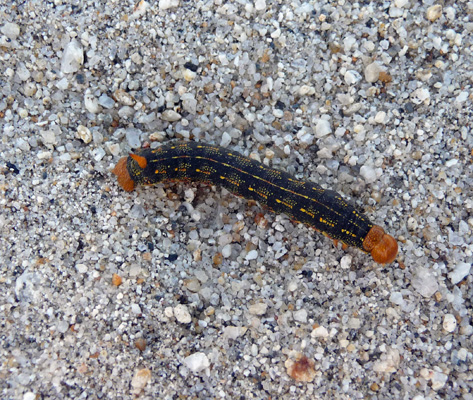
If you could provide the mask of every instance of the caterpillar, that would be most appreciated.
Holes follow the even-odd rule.
[[[391,263],[396,258],[398,247],[396,240],[384,232],[383,228],[370,222],[366,216],[359,212],[335,191],[326,189],[312,182],[298,180],[289,174],[266,166],[255,160],[246,157],[237,152],[213,145],[197,142],[186,142],[178,141],[152,149],[143,149],[120,159],[112,172],[117,176],[119,185],[126,191],[132,191],[137,184],[151,185],[165,181],[195,181],[221,185],[235,195],[257,201],[262,205],[277,213],[284,213],[294,220],[308,225],[334,240],[336,245],[340,240],[344,247],[353,246],[371,255],[374,261],[381,264]]]

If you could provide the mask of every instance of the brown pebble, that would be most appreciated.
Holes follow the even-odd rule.
[[[370,389],[373,391],[378,391],[379,389],[379,385],[377,383],[373,383],[370,385]]]
[[[288,375],[292,377],[294,380],[302,382],[309,382],[313,381],[316,373],[315,368],[315,363],[311,360],[309,360],[305,355],[295,362],[290,359],[288,359],[285,363]]]
[[[382,71],[379,74],[379,81],[386,84],[392,82],[392,76],[387,73],[388,72]]]
[[[135,342],[135,347],[139,349],[142,353],[146,348],[146,344],[147,344],[145,339],[143,338],[138,338]]]
[[[114,273],[112,277],[112,284],[115,286],[120,286],[122,283],[122,279],[118,274]]]
[[[220,253],[216,253],[213,258],[213,264],[216,266],[218,266],[222,264],[223,258],[222,254]]]

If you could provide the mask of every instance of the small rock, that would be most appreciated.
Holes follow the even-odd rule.
[[[89,129],[86,127],[82,125],[79,125],[77,129],[77,137],[81,139],[83,142],[87,144],[91,142],[92,140],[92,135]]]
[[[316,338],[320,338],[324,339],[328,338],[329,334],[327,329],[325,327],[321,326],[318,327],[312,330],[311,335],[311,337]]]
[[[239,337],[245,334],[247,330],[247,328],[235,326],[226,326],[224,330],[224,336],[226,339],[230,339],[235,340]]]
[[[41,131],[41,133],[42,139],[44,144],[52,144],[52,145],[56,144],[56,139],[55,132],[52,130],[47,130],[45,131]]]
[[[294,320],[302,323],[306,323],[308,314],[306,310],[304,309],[303,309],[293,312],[293,316]]]
[[[117,89],[114,93],[114,98],[120,103],[124,105],[131,106],[135,105],[136,101],[131,95],[124,90],[122,89]]]
[[[306,96],[315,94],[315,88],[307,85],[302,85],[299,89],[299,95],[302,96]]]
[[[419,88],[412,92],[410,96],[413,103],[418,105],[422,103],[428,104],[427,103],[429,102],[430,98],[430,93],[428,89],[426,88]]]
[[[178,7],[179,5],[179,0],[159,0],[159,9],[162,10],[166,10],[172,8]]]
[[[84,96],[84,105],[86,109],[90,112],[95,114],[100,112],[101,109],[99,105],[98,101],[94,96],[89,93],[85,92],[87,93]]]
[[[263,303],[257,303],[249,306],[249,313],[253,315],[263,315],[266,313],[267,309],[267,304]]]
[[[312,382],[314,379],[316,374],[315,365],[314,361],[310,360],[305,356],[301,356],[298,360],[294,361],[290,359],[286,360],[285,365],[288,375],[292,377],[295,380],[301,382]]]
[[[204,370],[210,366],[210,363],[208,358],[205,353],[201,352],[197,352],[189,356],[184,359],[184,365],[190,370],[194,373],[198,373]]]
[[[87,265],[83,264],[76,264],[76,268],[79,273],[83,274],[87,272],[88,270]]]
[[[351,85],[355,84],[361,80],[361,76],[357,71],[353,70],[349,70],[345,72],[344,78],[345,82],[349,85]]]
[[[161,118],[166,121],[173,122],[180,120],[182,118],[180,114],[179,114],[173,110],[166,110],[162,113]]]
[[[375,122],[380,124],[384,124],[386,120],[386,112],[382,111],[379,111],[374,118]]]
[[[438,289],[438,283],[436,278],[428,268],[419,267],[416,272],[416,273],[411,282],[411,283],[415,290],[419,293],[424,297],[429,297],[433,295]]]
[[[462,263],[459,263],[455,266],[453,271],[448,274],[452,284],[456,284],[462,281],[465,277],[469,275],[471,265],[472,264],[460,262]]]
[[[264,0],[256,0],[255,3],[255,7],[256,11],[262,11],[266,9],[266,1]]]
[[[231,136],[226,132],[225,131],[222,135],[221,141],[220,144],[221,147],[227,147],[231,142]]]
[[[77,72],[81,67],[84,61],[84,53],[82,48],[79,42],[74,39],[67,44],[63,54],[61,65],[61,71],[64,73],[70,73]]]
[[[316,124],[315,130],[315,134],[317,138],[321,138],[325,136],[326,136],[332,132],[332,129],[328,120],[324,119],[319,119]]]
[[[186,68],[185,68],[183,72],[183,76],[184,78],[187,82],[191,82],[196,76],[197,75],[196,72],[190,70]]]
[[[7,22],[2,26],[1,31],[2,33],[10,39],[14,40],[19,36],[20,32],[20,26],[15,23]]]
[[[191,322],[192,318],[190,314],[186,305],[180,304],[173,308],[174,315],[178,322],[182,323],[183,324],[187,324]]]
[[[370,64],[365,68],[365,77],[366,81],[372,83],[376,82],[379,78],[379,75],[381,71],[382,70],[380,66],[377,62],[374,62]]]
[[[104,93],[99,97],[98,102],[101,106],[107,109],[110,109],[114,107],[115,103],[115,101],[111,98],[105,94]]]
[[[133,394],[137,395],[138,394],[142,391],[147,384],[151,378],[151,372],[149,369],[145,368],[146,369],[141,369],[137,371],[132,379],[131,383],[132,389]]]
[[[455,316],[451,314],[447,314],[444,316],[443,327],[443,328],[445,331],[450,333],[454,331],[457,325],[457,322]]]
[[[352,256],[350,255],[347,255],[343,256],[340,262],[340,265],[342,269],[348,269],[351,267],[352,261]]]
[[[113,285],[118,287],[119,286],[122,284],[122,277],[115,273],[112,276],[112,283]]]
[[[252,260],[256,259],[258,257],[258,253],[257,250],[250,250],[246,256],[245,259],[249,261]]]
[[[434,5],[428,8],[426,12],[426,17],[429,21],[433,22],[440,18],[442,15],[442,6],[438,4],[436,5]]]
[[[131,306],[131,310],[133,314],[137,314],[137,315],[142,313],[142,311],[139,305],[135,303],[134,302]]]
[[[228,244],[224,246],[221,253],[224,258],[229,258],[231,255],[232,249],[232,245],[230,244]]]
[[[377,178],[376,170],[374,168],[365,165],[360,168],[360,175],[362,176],[366,183],[370,184],[376,182]]]

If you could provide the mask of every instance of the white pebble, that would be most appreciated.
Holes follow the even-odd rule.
[[[428,8],[426,12],[426,17],[429,21],[433,22],[440,18],[442,14],[442,6],[438,4],[436,5],[434,5]]]
[[[103,159],[103,158],[106,154],[105,150],[100,147],[101,148],[97,148],[92,151],[92,155],[95,161],[99,161]]]
[[[253,315],[264,315],[266,312],[267,308],[267,304],[263,303],[257,303],[249,306],[249,313]]]
[[[302,310],[294,311],[293,314],[294,320],[302,323],[306,323],[308,314],[306,310],[304,309],[300,309]]]
[[[348,269],[351,267],[352,261],[352,256],[347,254],[348,255],[343,256],[340,262],[340,265],[342,269]]]
[[[224,330],[224,336],[226,339],[230,339],[235,340],[240,336],[244,335],[246,333],[247,329],[247,328],[235,326],[226,326]]]
[[[162,114],[162,116],[161,116],[163,120],[173,122],[180,120],[182,118],[180,114],[179,114],[173,110],[165,110]]]
[[[61,71],[64,73],[70,73],[77,72],[81,67],[84,61],[84,53],[82,48],[79,42],[74,39],[67,44],[63,54],[61,65]]]
[[[77,137],[79,137],[83,142],[87,144],[91,142],[92,140],[92,135],[89,129],[86,127],[82,125],[79,125],[77,129]]]
[[[311,337],[316,338],[320,338],[324,339],[328,338],[329,334],[327,329],[325,327],[321,326],[318,327],[312,330],[311,335]]]
[[[344,78],[345,82],[349,85],[351,85],[355,84],[361,80],[361,76],[357,71],[353,70],[349,70],[345,72]]]
[[[315,88],[307,85],[302,85],[299,89],[299,95],[302,96],[312,95],[315,94]]]
[[[262,11],[266,9],[266,1],[264,0],[256,0],[255,3],[255,9],[258,11]]]
[[[174,307],[173,311],[174,315],[178,322],[185,324],[189,324],[192,320],[191,316],[186,305],[184,305],[180,304],[175,307]]]
[[[86,273],[88,269],[87,266],[88,265],[82,264],[76,264],[76,268],[78,272],[82,274]]]
[[[331,133],[332,129],[328,120],[324,119],[319,119],[316,124],[315,131],[316,136],[317,138],[321,138]]]
[[[186,81],[189,82],[193,80],[196,76],[196,72],[190,70],[186,68],[185,68],[183,72],[183,76]]]
[[[8,22],[2,26],[1,31],[2,33],[10,39],[14,40],[19,36],[20,32],[20,26],[15,23]]]
[[[471,264],[462,262],[460,263],[459,263],[454,267],[453,271],[448,274],[452,284],[456,284],[462,281],[469,273],[470,272]]]
[[[231,142],[231,136],[226,132],[225,131],[222,135],[220,145],[222,147],[227,147]]]
[[[232,245],[230,244],[228,244],[224,246],[221,253],[224,258],[229,258],[231,255],[232,249]]]
[[[184,365],[190,370],[194,373],[198,373],[204,370],[210,366],[210,363],[208,358],[205,353],[201,352],[197,352],[197,353],[192,354],[184,359]]]
[[[142,312],[142,311],[139,305],[135,303],[134,302],[131,306],[131,310],[133,314],[141,314]]]
[[[151,372],[149,369],[145,368],[143,369],[137,370],[131,381],[132,393],[136,395],[138,395],[144,388],[147,384],[151,378]]]
[[[374,62],[370,64],[365,68],[365,78],[367,82],[373,83],[375,82],[379,79],[379,75],[381,71],[381,67],[380,66],[377,62]]]
[[[249,261],[249,260],[253,260],[257,258],[258,257],[258,253],[257,250],[250,250],[247,254],[245,258],[245,259]]]
[[[42,137],[43,143],[48,144],[56,144],[56,139],[55,132],[52,130],[48,130],[44,131],[41,131],[41,135]]]
[[[165,10],[179,6],[179,0],[159,0],[159,9],[161,10]]]
[[[438,289],[438,283],[436,278],[430,270],[426,268],[420,267],[416,270],[416,274],[411,281],[413,288],[424,297],[429,297],[433,295]]]
[[[404,7],[407,3],[408,5],[408,0],[395,0],[394,3],[395,7],[401,8]]]
[[[383,124],[385,123],[386,119],[386,112],[383,111],[379,111],[376,115],[374,119],[376,123]]]
[[[376,181],[377,177],[376,170],[373,168],[369,166],[363,165],[360,170],[360,175],[362,176],[366,183],[373,183]]]
[[[456,97],[455,102],[459,103],[463,103],[464,102],[468,99],[469,95],[469,93],[467,91],[463,91]]]
[[[118,156],[120,152],[120,148],[119,144],[111,142],[106,142],[106,146],[108,151],[114,156]]]
[[[457,325],[457,322],[455,316],[451,314],[446,314],[444,318],[443,324],[443,328],[446,332],[450,332],[449,333],[454,331]]]
[[[430,97],[430,93],[428,89],[426,88],[419,88],[417,89],[411,93],[411,99],[414,104],[420,104],[425,102],[426,103],[429,101]]]
[[[36,398],[36,394],[32,392],[26,392],[23,396],[23,400],[35,400]]]
[[[95,114],[100,112],[101,108],[96,97],[95,97],[89,93],[84,94],[84,105],[86,109],[90,112]]]

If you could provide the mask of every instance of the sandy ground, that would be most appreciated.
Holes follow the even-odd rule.
[[[0,360],[0,383],[2,399],[82,398],[241,399],[473,399],[472,348],[472,197],[473,1],[398,0],[381,2],[317,1],[144,1],[48,1],[2,2],[0,9],[0,205]],[[217,186],[168,183],[124,193],[110,172],[120,157],[141,146],[155,147],[176,138],[220,145],[339,192],[399,241],[400,253],[394,264],[379,265],[358,249],[342,250],[322,235],[281,215],[276,215]]]

